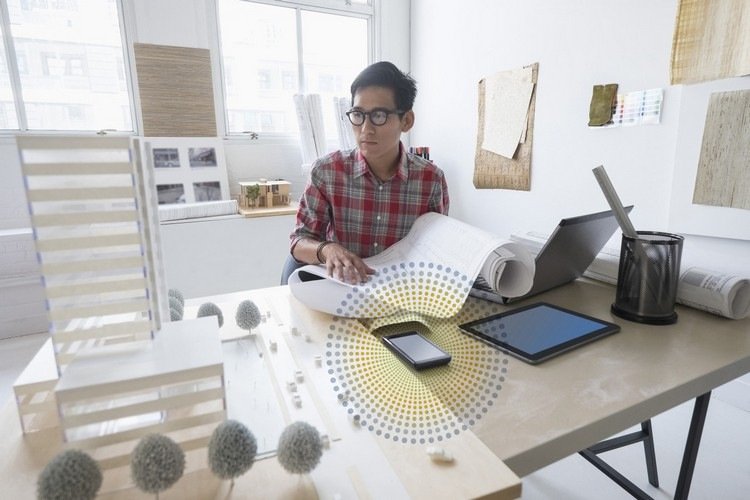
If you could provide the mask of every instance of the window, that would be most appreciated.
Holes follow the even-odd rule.
[[[299,93],[317,93],[321,95],[327,128],[333,127],[333,97],[348,96],[350,82],[368,64],[370,51],[370,35],[373,9],[369,0],[329,0],[283,1],[217,0],[224,93],[228,135],[239,134],[251,130],[258,132],[296,135],[298,131],[292,96]]]
[[[120,0],[10,0],[2,3],[2,32],[10,34],[10,55],[2,46],[0,54],[3,62],[0,74],[0,129],[29,130],[94,131],[104,129],[133,132],[133,114],[127,82],[119,13]]]

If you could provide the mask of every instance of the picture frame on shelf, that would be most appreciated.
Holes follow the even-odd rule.
[[[157,194],[157,200],[159,205],[166,204],[184,203],[185,197],[184,185],[180,183],[174,183],[170,184],[156,184]]]
[[[212,147],[190,147],[188,150],[189,163],[191,167],[217,167],[216,148]]]
[[[152,168],[159,206],[165,205],[186,204],[230,199],[228,178],[222,142],[218,137],[159,138],[145,137],[142,141],[144,150],[142,154],[146,161]]]

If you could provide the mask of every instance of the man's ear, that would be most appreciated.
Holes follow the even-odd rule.
[[[402,124],[401,129],[403,133],[407,132],[414,126],[415,116],[413,110],[408,110],[404,115],[401,121]]]

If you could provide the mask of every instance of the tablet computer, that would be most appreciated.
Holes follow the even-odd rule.
[[[463,324],[458,326],[461,330],[491,345],[532,364],[536,364],[581,345],[619,331],[618,325],[551,304],[540,302]]]

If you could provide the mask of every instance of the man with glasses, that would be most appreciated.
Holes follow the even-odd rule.
[[[352,124],[358,147],[349,151],[337,151],[319,159],[314,163],[308,183],[300,200],[295,229],[291,236],[290,257],[282,275],[282,285],[296,267],[310,263],[324,263],[329,275],[350,283],[364,282],[375,271],[365,264],[362,259],[379,253],[406,236],[417,217],[428,212],[448,213],[449,201],[447,186],[443,172],[428,160],[408,153],[400,139],[414,124],[413,105],[417,90],[415,81],[390,62],[378,62],[364,69],[351,84],[352,107],[346,114]]]

